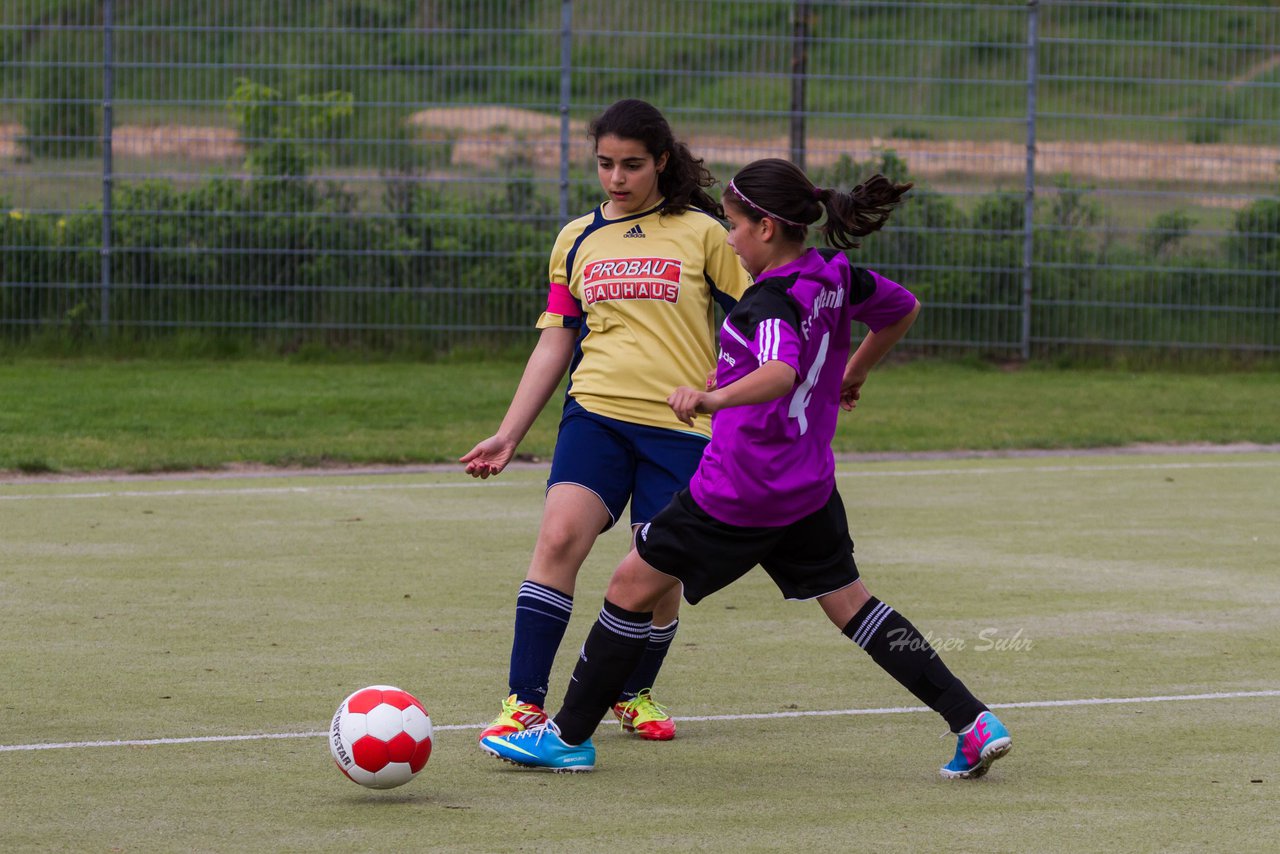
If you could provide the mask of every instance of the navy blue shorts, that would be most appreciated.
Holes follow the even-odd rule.
[[[647,522],[670,501],[673,495],[687,486],[700,461],[708,440],[697,434],[630,423],[597,415],[571,404],[560,425],[547,488],[563,483],[576,484],[594,492],[603,502],[611,518],[606,530],[617,523],[629,501],[631,505],[630,524],[637,525]]]

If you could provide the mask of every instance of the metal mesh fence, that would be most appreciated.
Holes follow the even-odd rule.
[[[618,97],[650,99],[722,182],[756,156],[791,157],[827,186],[850,186],[875,170],[917,182],[913,198],[857,254],[858,261],[910,286],[928,305],[907,344],[1023,357],[1066,349],[1213,349],[1243,353],[1280,350],[1280,194],[1280,11],[1267,4],[1072,2],[1007,3],[654,0],[633,8],[602,0],[471,0],[260,3],[246,0],[8,0],[0,6],[0,337],[152,337],[194,332],[432,348],[527,338],[545,299],[546,255],[559,225],[601,201],[585,124]]]

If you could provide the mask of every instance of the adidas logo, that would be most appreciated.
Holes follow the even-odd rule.
[[[638,223],[625,233],[624,232],[623,238],[645,238],[646,236]]]

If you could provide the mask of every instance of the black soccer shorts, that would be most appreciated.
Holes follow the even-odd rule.
[[[859,579],[844,505],[836,488],[825,506],[798,521],[782,527],[739,527],[716,520],[697,505],[687,487],[675,495],[670,503],[640,530],[636,545],[639,555],[655,569],[679,579],[684,585],[683,596],[691,605],[732,583],[760,564],[788,600],[809,600],[846,587]]]

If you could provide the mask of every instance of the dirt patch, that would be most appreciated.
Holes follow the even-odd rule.
[[[1276,53],[1255,64],[1244,73],[1232,79],[1227,86],[1228,90],[1237,88],[1269,73],[1280,66],[1280,53]]]
[[[0,158],[15,158],[19,156],[21,150],[16,138],[22,135],[22,127],[17,124],[0,124]]]
[[[1036,149],[1036,173],[1045,176],[1068,174],[1079,180],[1260,186],[1271,184],[1280,165],[1280,147],[1218,144],[1160,143],[1105,140],[1094,142],[1043,142]],[[480,106],[431,109],[415,113],[406,120],[423,138],[452,141],[452,165],[490,172],[516,160],[542,170],[557,171],[561,153],[558,116],[512,107]],[[863,162],[890,148],[908,162],[914,175],[929,179],[973,175],[991,179],[1018,180],[1026,171],[1026,147],[1021,143],[950,140],[913,140],[851,137],[846,139],[809,138],[805,164],[815,167],[831,166],[845,155]],[[113,149],[118,156],[184,158],[206,161],[238,160],[245,152],[233,128],[174,125],[158,127],[120,126],[113,135]],[[694,151],[709,162],[737,166],[761,157],[789,157],[789,139],[783,136],[749,139],[724,135],[693,135],[686,140]],[[569,158],[578,164],[590,160],[592,150],[583,121],[571,123]],[[21,154],[21,125],[0,124],[0,157],[15,158]]]
[[[113,135],[113,152],[119,155],[143,157],[183,157],[201,160],[241,160],[245,153],[236,131],[230,128],[193,126],[164,126],[158,127],[120,126]]]
[[[244,158],[244,149],[234,129],[221,127],[172,125],[151,127],[123,125],[115,128],[112,137],[112,150],[115,155],[145,158],[160,157],[175,157],[199,160],[234,160]],[[2,124],[0,128],[0,158],[17,158],[24,153],[20,140],[26,133],[20,124]]]
[[[469,134],[484,133],[494,133],[544,135],[554,135],[559,133],[560,117],[525,109],[499,106],[468,107],[438,108],[416,112],[407,119],[409,125],[429,131],[464,132]],[[571,121],[571,134],[580,136],[585,133],[585,124],[580,121]]]
[[[1280,161],[1280,147],[1108,141],[1091,142],[1047,142],[1036,145],[1036,174],[1064,174],[1093,179],[1150,182],[1175,182],[1190,181],[1219,184],[1263,184],[1273,176]],[[834,161],[845,151],[856,159],[867,159],[877,150],[892,149],[910,164],[913,173],[929,178],[950,174],[975,174],[1012,176],[1026,174],[1026,145],[1006,142],[931,141],[882,139],[840,141],[823,139],[811,141],[808,157],[813,157],[815,164]]]
[[[1280,161],[1280,148],[1240,145],[1102,141],[1098,142],[1044,142],[1036,147],[1036,172],[1044,175],[1067,174],[1083,179],[1176,182],[1192,181],[1217,184],[1257,184],[1270,182]],[[553,116],[507,107],[477,107],[428,110],[414,114],[409,121],[429,136],[454,139],[453,164],[488,170],[507,160],[524,157],[541,168],[554,168],[560,159],[559,120]],[[909,140],[870,138],[809,138],[805,164],[820,167],[833,165],[842,155],[865,161],[890,148],[909,163],[913,173],[926,178],[973,174],[1008,178],[1026,174],[1026,145],[1008,142]],[[686,139],[692,149],[710,162],[739,165],[761,157],[789,157],[790,143],[784,136],[749,139],[719,135],[695,135]],[[591,157],[591,144],[581,123],[575,122],[570,139],[570,159],[580,162]]]

